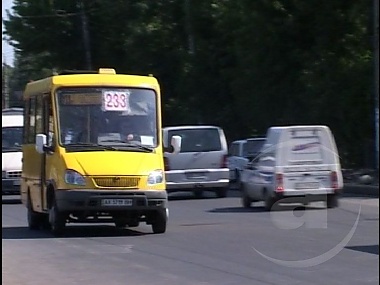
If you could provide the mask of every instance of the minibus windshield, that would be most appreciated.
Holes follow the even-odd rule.
[[[58,119],[59,144],[65,147],[82,147],[82,148],[98,146],[139,147],[144,146],[149,148],[153,148],[157,146],[157,97],[155,92],[150,89],[128,88],[114,88],[110,87],[90,88],[62,88],[56,91],[56,96]]]

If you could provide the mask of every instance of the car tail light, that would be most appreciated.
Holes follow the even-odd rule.
[[[284,190],[283,183],[283,174],[281,173],[276,173],[276,192],[282,192]]]
[[[331,186],[334,190],[338,189],[338,176],[336,171],[332,171],[331,174]]]
[[[164,157],[164,167],[165,171],[166,171],[170,170],[170,166],[169,161],[167,157]]]
[[[223,155],[221,163],[221,168],[227,168],[228,166],[227,158],[228,156],[227,155]]]

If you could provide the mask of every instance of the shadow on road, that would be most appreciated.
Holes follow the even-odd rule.
[[[352,250],[374,254],[379,255],[379,245],[367,245],[365,246],[348,246],[345,248]]]
[[[144,232],[140,232],[135,230],[129,229],[118,229],[113,226],[71,226],[67,226],[64,234],[60,238],[65,238],[98,237],[137,236],[147,235],[148,233]],[[50,231],[46,230],[31,230],[27,227],[2,227],[2,239],[14,240],[17,239],[48,239],[55,238]]]
[[[220,199],[216,197],[214,193],[206,193],[206,191],[199,197],[195,196],[192,192],[187,192],[181,191],[183,192],[173,192],[168,194],[168,199],[169,201],[184,200],[196,200],[215,199]]]
[[[209,211],[209,212],[216,213],[233,213],[254,212],[269,212],[263,207],[265,206],[253,206],[249,208],[240,207],[236,207],[216,208]],[[274,208],[271,210],[276,212],[281,211],[295,211],[299,212],[307,210],[326,210],[326,208],[324,207],[318,207],[298,205],[292,205],[294,204],[290,205],[278,205]]]

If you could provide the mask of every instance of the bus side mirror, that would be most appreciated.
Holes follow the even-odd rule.
[[[171,145],[173,148],[173,149],[172,153],[175,154],[179,153],[181,149],[181,142],[182,138],[180,136],[176,135],[174,135],[173,137],[172,135],[171,141]]]
[[[36,137],[36,151],[41,154],[43,154],[45,151],[45,147],[47,143],[47,138],[45,134],[37,134]]]

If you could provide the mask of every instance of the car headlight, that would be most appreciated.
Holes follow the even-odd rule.
[[[77,185],[83,186],[87,183],[85,183],[85,179],[81,174],[76,171],[72,170],[66,170],[64,177],[65,183],[75,185]]]
[[[156,184],[164,182],[163,181],[163,175],[164,175],[162,170],[156,170],[149,173],[147,181],[148,185],[152,185]]]

